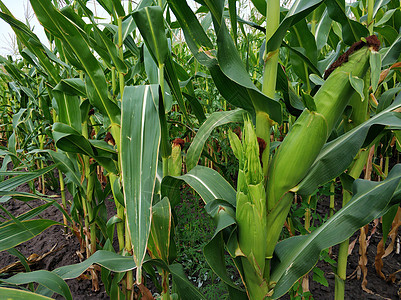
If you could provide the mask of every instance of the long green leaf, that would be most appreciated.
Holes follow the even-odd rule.
[[[97,250],[94,254],[84,261],[80,263],[71,265],[64,266],[56,269],[53,272],[65,280],[75,278],[79,276],[84,272],[93,264],[98,264],[114,272],[125,272],[136,268],[136,266],[132,257],[133,256],[124,256],[111,252],[103,250]]]
[[[41,44],[39,38],[23,23],[14,18],[11,13],[3,3],[4,2],[0,1],[0,7],[3,12],[4,13],[0,13],[0,17],[4,20],[11,25],[19,41],[21,42],[37,57],[41,64],[48,74],[51,82],[56,83],[59,81],[60,77],[58,74],[58,68],[55,68],[46,55],[45,47]]]
[[[2,182],[0,182],[0,190],[10,191],[21,185],[30,181],[40,176],[45,174],[50,171],[54,169],[57,165],[51,165],[49,166],[36,171],[29,172],[26,174],[22,174],[8,179]]]
[[[182,265],[178,264],[173,264],[169,266],[169,270],[172,275],[172,279],[176,286],[179,294],[180,298],[183,299],[205,300],[206,298],[188,281],[187,276],[184,272]]]
[[[397,164],[391,171],[387,179],[381,182],[374,182],[362,180],[356,180],[353,187],[354,191],[354,195],[348,204],[340,210],[320,227],[308,235],[289,238],[277,244],[272,264],[271,281],[277,283],[274,290],[273,298],[278,298],[288,291],[288,290],[298,279],[311,270],[316,263],[322,250],[335,245],[350,237],[354,232],[374,219],[380,217],[390,200],[401,180],[401,165]]]
[[[325,3],[327,7],[330,18],[338,22],[342,25],[342,32],[343,40],[347,45],[351,45],[356,42],[360,40],[361,37],[365,37],[369,35],[369,31],[365,26],[358,22],[350,19],[346,14],[345,1],[343,0],[326,0]]]
[[[307,175],[296,188],[298,193],[302,195],[310,195],[321,185],[338,176],[350,165],[357,153],[365,141],[370,129],[376,126],[388,126],[401,128],[401,114],[392,111],[401,107],[401,96],[398,96],[392,105],[367,121],[357,127],[334,140],[325,144],[315,161],[309,170]],[[373,140],[372,135],[369,140]],[[382,131],[376,132],[376,135]],[[374,130],[371,134],[375,134]]]
[[[162,260],[168,264],[169,260],[169,252],[171,232],[171,219],[172,221],[171,207],[167,196],[159,202],[155,204],[152,208],[152,219],[151,230],[148,247],[148,251],[152,254],[151,256]]]
[[[42,232],[49,227],[55,225],[64,225],[62,224],[51,220],[43,219],[33,220],[19,222],[18,224],[14,223],[0,228],[0,251],[6,250],[16,246],[34,237]]]
[[[133,247],[134,260],[139,269],[142,267],[147,245],[150,229],[150,224],[152,202],[155,186],[160,140],[160,126],[157,108],[155,103],[158,103],[158,85],[146,86],[125,87],[122,103],[121,153],[122,179],[124,193],[124,200],[127,213],[127,221]]]
[[[173,95],[178,103],[181,111],[184,115],[188,123],[191,124],[191,121],[186,110],[179,84],[175,69],[174,68],[173,63],[164,28],[163,10],[158,6],[149,6],[136,11],[133,13],[133,17],[143,37],[147,47],[153,58],[159,67],[159,68],[164,66],[166,79]]]
[[[63,79],[58,83],[54,89],[55,91],[59,91],[64,93],[66,94],[87,97],[86,92],[85,85],[82,79],[78,78],[69,78],[67,79]]]
[[[197,165],[185,175],[175,177],[169,176],[163,177],[162,186],[163,195],[173,195],[174,191],[178,191],[183,182],[189,184],[202,198],[206,204],[217,199],[223,199],[230,203],[234,208],[236,205],[236,193],[233,187],[216,171],[212,169]],[[173,199],[170,196],[169,199]]]
[[[52,298],[47,297],[37,294],[28,291],[20,290],[9,288],[0,287],[0,294],[6,296],[7,298],[5,299],[22,300],[30,299],[35,300],[51,300]]]
[[[249,77],[238,56],[236,48],[232,46],[232,41],[225,26],[221,26],[222,30],[219,34],[219,41],[221,48],[219,46],[219,58],[224,67],[220,67],[213,49],[214,47],[195,15],[188,5],[184,2],[175,0],[168,0],[169,4],[181,26],[188,46],[192,53],[199,62],[208,68],[216,86],[224,98],[232,104],[236,106],[244,109],[254,116],[256,110],[266,111],[268,114],[271,109],[270,118],[280,123],[281,121],[281,113],[278,102],[275,102],[268,98],[255,87]],[[232,59],[229,58],[234,55]]]
[[[246,110],[239,109],[235,110],[229,111],[216,112],[209,116],[199,129],[188,150],[186,162],[188,171],[197,165],[199,159],[204,145],[210,134],[216,127],[232,122],[243,122],[244,118],[247,114]]]
[[[77,96],[74,96],[59,92],[55,90],[52,94],[56,100],[58,109],[58,121],[66,124],[79,131],[82,127],[81,125],[80,100]]]
[[[6,279],[1,279],[1,281],[11,284],[19,285],[34,282],[38,283],[44,286],[54,292],[61,295],[68,300],[72,300],[72,296],[69,288],[66,282],[60,277],[54,273],[44,270],[35,271],[26,273],[20,273]]]
[[[120,124],[120,111],[117,105],[108,98],[108,90],[106,80],[102,69],[98,61],[92,53],[82,32],[53,6],[49,0],[36,0],[30,2],[40,23],[48,30],[63,41],[65,47],[73,52],[76,60],[85,72],[91,84],[88,89],[88,96],[93,105],[97,107],[103,114],[108,116],[112,123]]]
[[[117,49],[116,45],[108,38],[104,32],[99,29],[95,21],[93,13],[88,9],[82,0],[78,0],[81,7],[91,22],[93,26],[94,30],[94,34],[96,35],[97,47],[101,46],[106,49],[117,70],[122,73],[127,73],[128,69],[124,62],[120,58]],[[117,2],[120,3],[120,1]]]
[[[321,0],[297,0],[293,5],[280,24],[279,27],[273,35],[269,40],[266,45],[267,52],[272,52],[279,48],[285,35],[286,35],[288,29],[299,21],[303,19],[317,7],[325,1]]]
[[[401,32],[391,46],[386,49],[382,55],[382,66],[387,66],[392,64],[396,62],[399,57],[401,50]]]
[[[160,6],[151,6],[150,7],[146,7],[136,11],[133,13],[133,17],[143,37],[148,48],[158,64],[164,64],[170,51],[168,45],[167,40],[164,29],[164,25],[163,12]]]
[[[229,79],[241,86],[241,88],[245,89],[257,113],[258,112],[264,112],[268,114],[271,119],[281,124],[282,118],[281,105],[276,101],[264,95],[253,83],[243,64],[225,24],[226,23],[222,23],[217,39],[218,49],[217,58],[222,71]],[[212,79],[216,80],[215,77]]]

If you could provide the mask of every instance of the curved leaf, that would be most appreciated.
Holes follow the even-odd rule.
[[[270,118],[279,123],[281,122],[281,107],[278,103],[267,97],[254,86],[243,66],[241,61],[238,56],[235,46],[233,47],[231,38],[227,32],[225,25],[221,27],[219,34],[219,61],[223,66],[219,65],[213,49],[213,45],[193,12],[185,2],[174,0],[168,0],[169,4],[181,26],[188,46],[192,53],[199,62],[208,68],[216,86],[224,98],[232,104],[248,111],[251,115],[255,116],[255,110],[265,111],[270,114]],[[234,55],[232,59],[229,58]]]
[[[224,243],[222,231],[227,228],[236,224],[235,213],[231,205],[224,201],[220,200],[215,200],[208,203],[205,208],[210,216],[213,218],[217,226],[213,237],[203,249],[206,260],[211,268],[228,286],[237,290],[239,295],[242,295],[242,298],[247,299],[246,292],[233,283],[227,272],[224,254]]]
[[[396,62],[398,59],[400,55],[401,49],[401,32],[391,46],[385,49],[382,55],[382,66],[387,66],[392,64]]]
[[[165,197],[159,202],[152,206],[152,220],[151,229],[148,246],[148,250],[151,254],[152,257],[160,259],[167,263],[168,263],[169,259],[170,238],[171,234],[171,225],[172,216],[170,203],[167,197]]]
[[[102,250],[97,250],[94,254],[84,261],[80,263],[71,265],[64,266],[56,269],[52,272],[56,274],[65,280],[75,278],[79,276],[88,269],[91,265],[95,263],[104,267],[111,271],[116,272],[125,272],[136,268],[134,261],[132,256],[124,256],[117,254],[113,252]]]
[[[243,90],[244,88],[256,112],[260,111],[268,114],[270,118],[278,123],[281,123],[282,117],[281,106],[279,102],[272,99],[263,94],[253,83],[248,73],[245,68],[224,22],[222,23],[217,38],[218,50],[217,55],[217,59],[222,72],[231,80],[239,85]],[[214,81],[215,77],[213,77]]]
[[[57,110],[58,117],[58,121],[62,123],[66,124],[70,126],[76,130],[81,130],[82,126],[81,123],[80,102],[79,97],[66,94],[57,91],[53,91],[53,95],[57,103],[58,111]]]
[[[199,159],[201,155],[202,150],[206,141],[211,133],[216,127],[232,122],[243,122],[244,118],[247,114],[246,110],[239,109],[235,109],[237,110],[216,112],[210,115],[207,119],[202,125],[199,129],[189,148],[187,152],[186,161],[187,169],[190,170],[197,165]]]
[[[0,287],[0,294],[5,296],[8,298],[6,299],[21,300],[31,299],[34,300],[52,300],[52,298],[47,297],[37,294],[28,291],[20,290],[9,288]]]
[[[19,175],[0,182],[0,190],[9,191],[10,191],[21,185],[30,181],[40,176],[45,174],[50,171],[54,169],[57,165],[51,165],[49,166],[36,171],[28,172],[24,174]],[[8,172],[2,172],[3,175],[7,175]]]
[[[187,277],[184,272],[182,265],[178,264],[171,264],[168,269],[172,275],[172,279],[176,286],[181,299],[195,299],[193,300],[202,299],[207,299],[188,281]]]
[[[113,62],[117,70],[122,73],[127,73],[128,69],[124,62],[120,58],[117,49],[116,45],[108,38],[104,32],[99,29],[95,21],[93,13],[88,9],[82,0],[78,0],[81,7],[91,22],[93,26],[94,30],[94,34],[96,35],[97,47],[101,46],[106,49],[109,57]],[[121,3],[122,2],[118,1],[119,6],[121,7]]]
[[[392,111],[401,107],[401,95],[399,95],[392,105],[367,121],[350,131],[342,135],[336,139],[330,142],[325,144],[318,156],[305,177],[293,190],[302,195],[311,195],[319,186],[340,175],[351,163],[359,150],[363,145],[368,135],[370,129],[374,126],[388,126],[401,128],[401,114]]]
[[[88,97],[93,105],[97,107],[103,114],[108,116],[112,123],[120,124],[120,110],[116,104],[108,98],[108,90],[106,80],[102,69],[99,62],[92,53],[85,38],[80,30],[57,10],[48,0],[31,0],[30,2],[40,23],[48,30],[57,37],[61,39],[66,49],[66,53],[72,51],[74,56],[68,56],[71,63],[75,62],[78,63],[77,67],[83,69],[89,79],[87,83],[87,89]]]
[[[330,18],[338,22],[342,25],[342,36],[344,41],[347,45],[351,45],[356,42],[360,40],[361,37],[366,37],[369,35],[369,31],[365,26],[358,22],[350,19],[347,15],[345,9],[345,1],[341,0],[326,0],[325,3],[327,7]]]
[[[266,45],[267,52],[272,52],[279,48],[288,29],[294,24],[303,19],[317,7],[325,1],[321,0],[297,0],[292,6],[288,13],[287,13],[285,17],[281,22],[277,30],[269,40]]]
[[[236,193],[233,187],[216,171],[212,169],[197,165],[191,171],[184,175],[175,177],[169,176],[164,177],[162,183],[162,189],[163,195],[167,195],[171,200],[175,196],[169,197],[176,191],[178,191],[183,182],[189,184],[202,198],[206,204],[217,199],[224,199],[234,207],[236,206]]]
[[[54,292],[61,295],[68,300],[72,300],[72,296],[68,286],[66,282],[59,276],[52,272],[44,270],[39,270],[31,272],[24,273],[20,273],[6,279],[0,279],[0,281],[6,282],[6,283],[19,285],[34,282],[38,283],[44,286]]]
[[[335,245],[350,237],[354,232],[374,219],[380,217],[390,200],[401,180],[401,164],[397,164],[392,170],[386,180],[379,182],[374,182],[363,180],[356,180],[353,185],[354,195],[348,204],[322,225],[310,234],[302,236],[298,236],[290,238],[278,243],[275,249],[275,255],[272,262],[271,282],[276,282],[273,297],[278,298],[287,292],[288,290],[298,279],[311,270],[316,263],[322,250]]]
[[[31,220],[10,224],[1,228],[0,229],[0,251],[6,250],[16,246],[34,237],[42,232],[49,227],[55,225],[63,225],[63,224],[51,220],[43,219],[37,220]]]
[[[88,140],[79,132],[66,124],[57,122],[53,124],[53,137],[55,141],[57,147],[64,151],[74,153],[79,153],[87,155],[91,157],[95,155],[93,151],[92,147]]]
[[[23,23],[14,18],[14,17],[4,4],[0,0],[0,6],[3,13],[0,13],[0,17],[5,21],[11,25],[19,41],[23,43],[38,59],[41,65],[46,71],[49,76],[50,82],[56,83],[60,80],[59,71],[49,60],[45,53],[48,53],[46,47],[41,44],[39,38]]]
[[[164,29],[164,25],[163,12],[160,6],[150,6],[135,11],[133,14],[133,17],[141,34],[144,38],[146,44],[148,48],[158,64],[164,64],[170,51],[168,45],[166,35]]]
[[[56,86],[53,90],[59,91],[65,93],[65,94],[74,95],[85,97],[87,97],[86,93],[85,84],[82,79],[78,78],[70,78],[66,79],[62,79]]]

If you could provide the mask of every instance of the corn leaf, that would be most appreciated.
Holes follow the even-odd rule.
[[[54,169],[57,165],[51,165],[49,166],[36,171],[28,172],[26,173],[28,174],[22,174],[8,179],[3,181],[4,182],[0,182],[0,190],[9,191],[10,191],[21,185],[30,181],[40,176],[45,174],[50,171]],[[3,175],[7,174],[7,172],[4,172]]]
[[[267,97],[256,88],[251,81],[248,74],[244,74],[245,69],[238,56],[236,48],[232,45],[232,41],[225,26],[221,26],[222,30],[219,34],[219,57],[222,61],[220,63],[224,64],[225,71],[218,63],[217,58],[213,50],[214,46],[208,37],[194,14],[187,4],[176,0],[169,0],[170,7],[173,11],[182,28],[188,46],[192,53],[199,62],[208,68],[216,86],[224,98],[232,104],[248,111],[251,115],[255,115],[255,110],[254,104],[259,106],[255,109],[263,110],[271,109],[272,113],[269,117],[278,122],[281,122],[281,110],[278,114],[280,104],[272,100]],[[231,55],[234,58],[230,59]]]
[[[82,127],[81,123],[80,102],[79,97],[75,96],[68,95],[54,90],[53,95],[56,100],[58,109],[58,121],[66,124],[79,131]]]
[[[148,251],[150,251],[152,257],[157,258],[162,260],[168,264],[169,260],[169,254],[171,231],[171,224],[172,217],[170,203],[167,197],[165,197],[159,202],[155,204],[152,208],[152,220],[151,229],[148,246]]]
[[[357,153],[368,137],[371,142],[382,130],[375,131],[370,128],[389,126],[396,128],[401,128],[401,114],[392,111],[401,107],[401,96],[398,96],[392,105],[367,121],[355,128],[334,140],[325,144],[315,161],[302,181],[298,185],[296,189],[298,194],[305,195],[310,195],[321,185],[338,176],[350,165]],[[367,134],[371,132],[370,136]]]
[[[120,110],[117,105],[108,98],[108,90],[106,80],[102,69],[98,61],[92,53],[89,47],[88,42],[81,31],[65,17],[47,0],[34,0],[31,4],[40,23],[54,35],[62,40],[65,47],[66,53],[70,53],[69,62],[75,61],[78,67],[84,70],[88,79],[87,86],[88,97],[93,105],[97,107],[103,114],[109,117],[112,123],[120,124]]]
[[[20,273],[6,279],[1,279],[1,281],[11,284],[22,285],[20,284],[25,284],[33,282],[38,283],[44,286],[54,292],[63,296],[67,300],[72,300],[72,296],[68,286],[66,282],[60,277],[54,273],[44,270],[35,271],[26,273]]]
[[[327,43],[329,32],[331,28],[332,21],[328,15],[327,8],[326,8],[321,17],[316,27],[316,31],[315,35],[317,50],[321,50]]]
[[[76,160],[73,160],[62,151],[44,150],[51,156],[55,163],[57,163],[57,168],[64,173],[69,180],[78,186],[82,188],[80,171],[79,170]]]
[[[321,4],[324,2],[321,0],[297,0],[292,6],[288,12],[285,17],[281,22],[277,30],[269,40],[266,45],[267,52],[272,52],[279,48],[286,34],[288,29],[299,21],[303,19],[308,15]]]
[[[148,48],[158,64],[164,64],[170,51],[168,45],[167,40],[164,29],[164,25],[163,12],[160,6],[153,6],[151,7],[146,7],[136,11],[133,13],[133,17],[141,33]]]
[[[80,263],[71,265],[63,266],[56,269],[53,272],[65,280],[75,278],[79,276],[84,272],[93,264],[97,264],[110,270],[114,272],[125,272],[136,268],[136,266],[132,257],[133,256],[124,256],[117,254],[113,252],[102,250],[97,250],[94,254],[84,261]]]
[[[238,294],[243,296],[235,299],[247,299],[245,291],[234,284],[227,272],[224,255],[224,246],[223,233],[222,231],[236,224],[235,216],[235,212],[230,204],[222,200],[215,200],[206,204],[205,208],[208,213],[214,220],[217,225],[215,232],[212,238],[203,249],[206,260],[212,269],[224,282],[228,286],[238,291]]]
[[[355,180],[353,187],[353,196],[349,203],[328,220],[324,224],[308,235],[292,237],[278,243],[275,249],[275,255],[273,259],[272,266],[271,281],[276,282],[273,297],[278,298],[288,291],[288,290],[298,279],[311,270],[316,263],[322,250],[335,245],[349,238],[354,232],[374,219],[379,217],[384,213],[385,209],[401,180],[401,164],[397,164],[391,171],[387,179],[381,182],[373,182],[365,180]]]
[[[181,111],[189,124],[192,124],[187,112],[176,73],[165,33],[164,27],[163,10],[158,6],[150,6],[138,10],[133,13],[133,17],[151,55],[159,67],[164,67],[165,71],[165,78],[175,99],[177,100]],[[166,103],[166,108],[169,107]]]
[[[5,296],[10,299],[17,300],[24,300],[28,299],[37,300],[51,300],[52,298],[47,297],[27,291],[16,289],[0,287],[0,294]]]
[[[391,65],[397,61],[399,57],[401,50],[401,32],[396,39],[391,45],[391,46],[385,49],[382,55],[382,66],[386,66]]]
[[[39,60],[41,65],[46,71],[49,76],[49,80],[54,83],[56,83],[60,80],[60,76],[58,74],[58,68],[56,68],[51,63],[46,55],[47,51],[44,51],[46,47],[41,44],[39,38],[23,23],[14,18],[14,17],[1,0],[0,2],[0,7],[3,12],[4,13],[0,13],[0,17],[5,21],[10,24],[14,31],[19,41],[21,41]]]
[[[291,63],[295,73],[301,78],[304,83],[307,83],[309,80],[309,72],[311,71],[315,73],[317,70],[316,66],[317,62],[317,49],[316,45],[315,38],[309,29],[305,20],[303,20],[291,27],[290,32],[291,32],[290,43],[291,49],[297,51],[290,51],[290,57]],[[315,66],[309,71],[309,65]],[[303,55],[301,56],[296,54],[299,52]],[[316,74],[320,75],[320,71]],[[306,62],[308,60],[309,64]]]
[[[117,70],[122,73],[127,73],[128,69],[124,62],[119,58],[119,56],[116,45],[108,38],[104,32],[99,29],[95,21],[93,13],[88,9],[82,0],[77,0],[82,9],[85,13],[91,22],[93,26],[95,36],[97,43],[96,47],[100,46],[107,50],[108,55],[113,62]],[[121,7],[121,3],[119,0],[118,2]]]
[[[155,186],[160,140],[160,126],[158,114],[155,103],[159,103],[158,86],[155,85],[151,86],[142,86],[126,87],[124,91],[124,96],[122,102],[121,154],[122,178],[124,193],[124,200],[127,213],[127,221],[133,247],[134,260],[137,266],[141,269],[145,254],[150,230],[151,210],[152,202]]]
[[[328,11],[328,13],[331,19],[338,22],[342,25],[342,36],[343,40],[347,45],[351,45],[356,42],[360,40],[361,37],[365,37],[369,35],[369,31],[365,26],[360,23],[349,18],[346,13],[345,0],[329,0],[325,1]]]
[[[85,85],[82,79],[78,78],[70,78],[66,79],[62,79],[56,86],[53,90],[55,91],[59,91],[69,95],[87,97],[86,92]]]
[[[199,300],[197,299],[205,300],[206,298],[188,281],[187,276],[184,271],[182,265],[178,264],[171,264],[168,269],[172,275],[172,278],[173,282],[177,289],[177,291],[181,299],[190,299]]]
[[[162,194],[176,201],[170,200],[173,208],[178,202],[174,196],[174,192],[179,192],[179,188],[184,182],[190,185],[202,198],[206,204],[217,199],[224,199],[234,207],[236,206],[236,193],[233,187],[216,171],[212,169],[197,165],[185,175],[173,177],[174,176],[167,176],[163,178],[162,185]]]
[[[243,122],[243,121],[247,114],[246,110],[238,109],[237,110],[217,112],[211,114],[199,129],[188,150],[186,160],[187,170],[190,170],[197,165],[199,159],[201,155],[202,150],[206,141],[211,133],[216,127],[232,122]]]
[[[264,95],[253,83],[243,64],[225,24],[223,22],[217,37],[218,50],[217,57],[222,72],[231,80],[239,85],[243,89],[245,89],[251,101],[256,112],[264,112],[268,114],[271,119],[281,124],[282,118],[281,105],[276,101]],[[217,78],[213,77],[214,81]]]
[[[31,220],[10,224],[1,228],[0,229],[0,251],[3,251],[9,249],[29,240],[42,232],[49,227],[55,225],[64,225],[62,224],[51,220],[43,219],[36,220]]]

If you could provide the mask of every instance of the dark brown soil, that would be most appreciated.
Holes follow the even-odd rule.
[[[368,270],[367,275],[367,283],[366,287],[371,293],[364,291],[361,286],[363,274],[357,271],[359,262],[359,230],[350,238],[350,243],[357,240],[351,254],[348,258],[347,273],[347,280],[345,286],[345,299],[349,300],[358,299],[388,299],[397,300],[401,299],[401,252],[396,253],[396,249],[388,256],[383,259],[384,265],[382,271],[387,276],[398,271],[395,275],[393,281],[387,281],[383,279],[376,273],[375,266],[375,258],[377,250],[377,246],[382,237],[380,223],[372,235],[371,234],[374,228],[373,221],[369,226],[368,238],[371,235],[370,241],[367,250],[368,261],[366,266]],[[319,261],[317,267],[324,271],[324,275],[330,285],[326,287],[312,280],[312,274],[309,274],[310,290],[315,299],[334,299],[334,287],[335,277],[333,267],[323,261]],[[329,210],[329,200],[326,197],[317,203],[317,213],[324,216]],[[338,245],[332,248],[332,258],[337,261]],[[398,231],[398,243],[400,242],[401,235]],[[336,209],[340,209],[340,205],[337,205]],[[336,204],[340,203],[338,200]]]
[[[51,271],[62,266],[79,263],[80,261],[77,253],[80,249],[79,243],[76,237],[70,234],[65,234],[62,226],[55,225],[47,229],[39,235],[32,239],[15,247],[18,250],[23,254],[26,258],[33,254],[42,255],[47,253],[54,248],[53,252],[49,254],[37,263],[30,266],[32,271],[44,269]],[[92,291],[92,285],[90,280],[71,279],[66,281],[70,288],[73,298],[78,300],[91,299],[109,299],[102,284],[100,284],[100,291],[96,292]],[[31,201],[28,204],[22,201],[11,199],[4,206],[12,215],[17,216],[31,209],[29,206],[36,207],[45,203],[39,200]],[[45,219],[49,219],[63,223],[61,212],[55,206],[51,206],[39,215]],[[18,258],[9,254],[6,250],[0,253],[0,269],[13,263],[18,261]],[[19,191],[29,192],[29,189],[26,185],[19,189]],[[59,295],[54,294],[54,299],[65,299]]]

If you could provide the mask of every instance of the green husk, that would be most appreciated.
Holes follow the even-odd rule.
[[[237,203],[236,216],[238,227],[238,236],[239,246],[244,256],[242,262],[244,269],[245,283],[249,295],[251,299],[261,299],[261,295],[266,295],[267,291],[267,284],[263,278],[265,261],[265,241],[267,232],[266,229],[266,196],[264,184],[264,178],[259,153],[259,146],[255,130],[251,122],[247,119],[244,124],[243,137],[243,144],[234,133],[229,132],[230,142],[235,155],[239,161],[239,168],[237,188]]]

